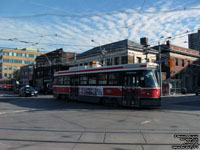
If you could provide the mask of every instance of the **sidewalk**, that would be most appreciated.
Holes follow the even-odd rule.
[[[161,96],[162,98],[167,97],[180,97],[191,96],[195,96],[195,93],[190,93],[186,94],[179,94],[165,95]]]

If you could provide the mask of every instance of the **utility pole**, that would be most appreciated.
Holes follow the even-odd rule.
[[[162,95],[162,76],[161,63],[161,50],[160,41],[158,41],[159,57],[159,71],[160,79],[159,77],[160,81],[160,85],[161,97]]]

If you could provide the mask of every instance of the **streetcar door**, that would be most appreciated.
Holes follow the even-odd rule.
[[[79,91],[79,86],[78,88],[79,82],[79,78],[76,76],[72,76],[71,79],[70,94],[71,97],[69,98],[74,99],[78,99]]]
[[[123,88],[122,92],[123,90],[122,99],[122,105],[127,106],[139,106],[138,93],[138,88],[137,90],[138,82],[138,76],[137,72],[128,72],[124,74],[124,79]]]

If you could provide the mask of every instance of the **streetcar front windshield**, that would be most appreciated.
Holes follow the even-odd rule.
[[[139,86],[144,87],[158,87],[158,85],[155,73],[153,72],[155,71],[149,70],[145,70],[147,71],[142,71],[139,78],[140,81],[138,82],[140,83]]]
[[[154,70],[145,70],[141,71],[127,72],[125,74],[124,86],[138,87],[147,88],[153,88],[158,87],[158,81]]]

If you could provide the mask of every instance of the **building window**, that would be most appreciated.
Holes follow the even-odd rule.
[[[136,60],[137,58],[137,63],[141,63],[141,57],[137,57]]]
[[[178,58],[175,58],[175,65],[178,66]]]
[[[4,70],[7,70],[7,66],[4,66]]]
[[[9,70],[12,70],[12,66],[9,66]]]
[[[115,57],[115,65],[119,65],[119,57]]]
[[[184,67],[184,59],[182,59],[182,67]]]
[[[110,58],[111,59],[107,59],[107,66],[112,65],[112,59]]]
[[[121,59],[121,64],[127,64],[128,62],[128,56],[122,56]]]
[[[8,57],[9,53],[10,52],[3,52],[3,55],[7,55]]]
[[[191,60],[188,60],[188,64],[189,66],[191,62],[189,61]]]
[[[4,73],[4,77],[7,77],[7,73]]]

